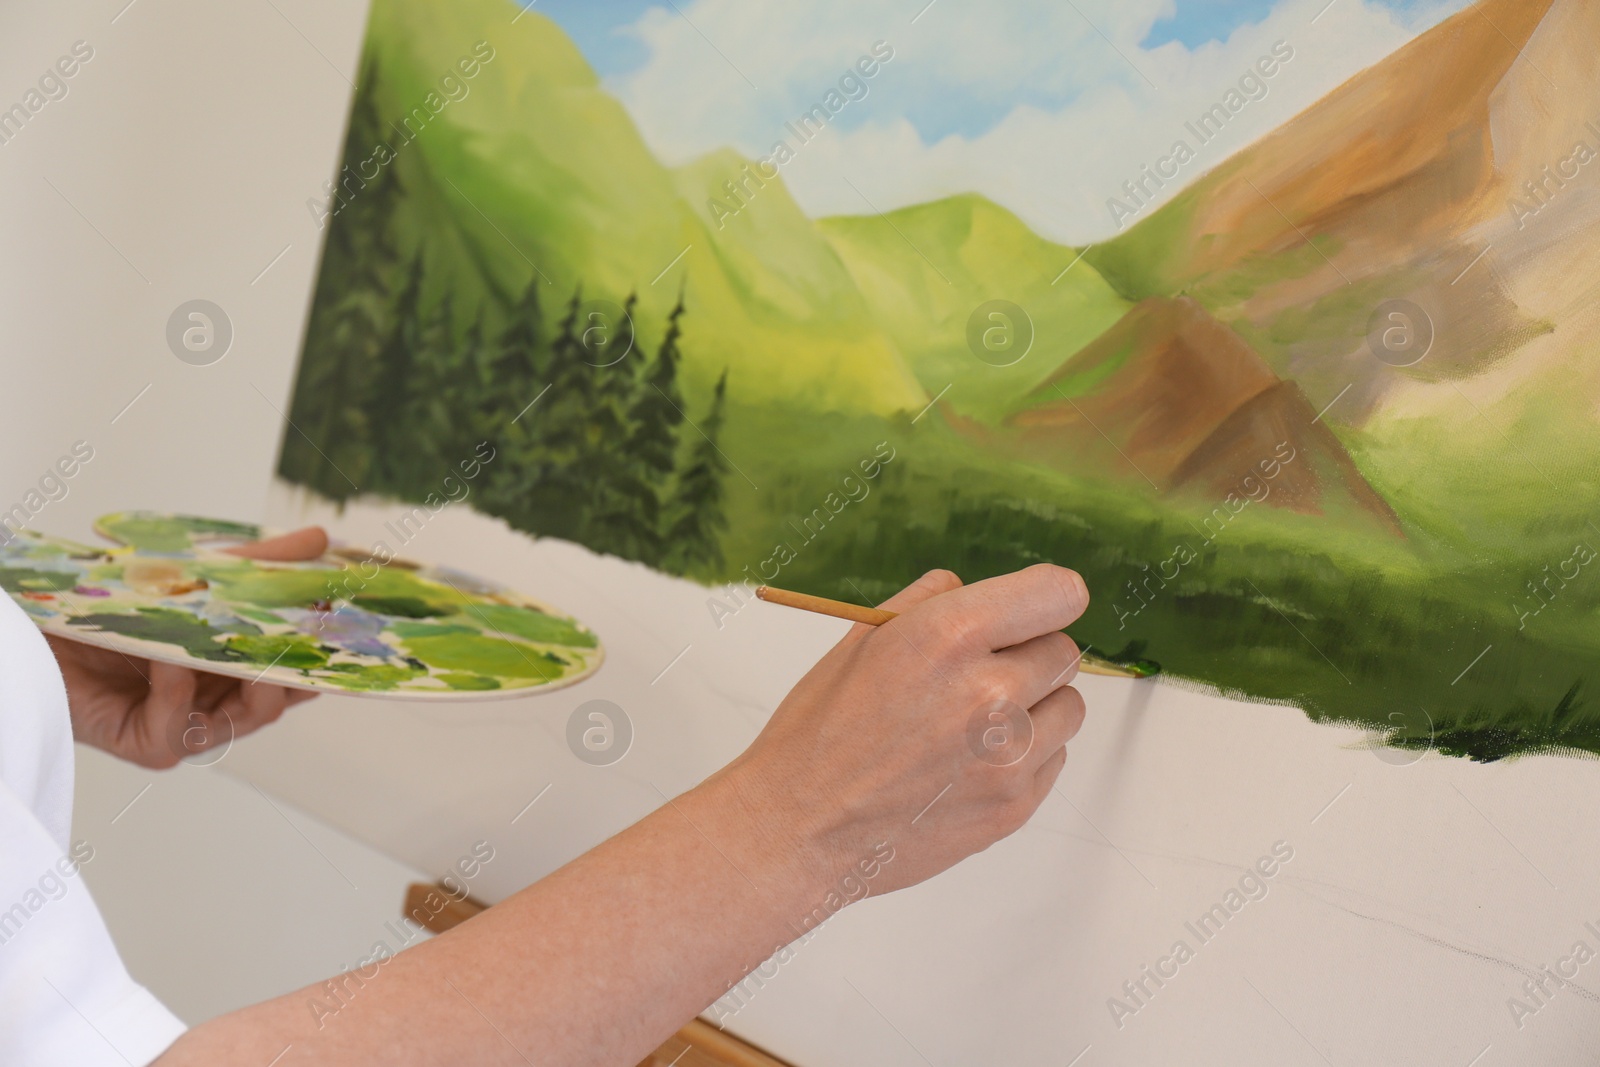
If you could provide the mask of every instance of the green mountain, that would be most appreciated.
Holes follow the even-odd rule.
[[[1074,249],[1040,238],[1010,212],[979,195],[969,194],[905,208],[882,215],[823,219],[822,230],[849,269],[880,323],[907,358],[923,387],[957,413],[990,424],[998,423],[1077,352],[1117,322],[1130,307]],[[1020,330],[1031,328],[1032,344],[1023,356],[1002,355],[987,363],[975,357],[968,335],[971,317],[990,301],[1009,301],[1026,313],[1028,325],[1010,324]],[[993,325],[985,316],[982,329]]]
[[[642,344],[653,345],[681,287],[690,308],[684,375],[691,392],[705,397],[726,367],[730,399],[740,404],[782,401],[804,393],[808,403],[880,414],[920,409],[927,401],[904,360],[880,330],[815,224],[801,214],[778,182],[771,183],[720,231],[708,219],[704,203],[724,180],[738,176],[744,161],[724,152],[676,174],[656,161],[620,104],[602,89],[592,69],[557,26],[531,10],[502,33],[509,5],[502,0],[461,0],[449,4],[379,3],[373,9],[367,50],[379,73],[376,107],[385,116],[409,115],[492,27],[493,57],[468,84],[469,95],[451,103],[410,142],[396,147],[398,173],[406,194],[395,229],[402,250],[426,244],[431,276],[455,279],[457,305],[485,301],[493,328],[533,275],[546,282],[546,308],[562,302],[581,284],[585,296],[617,301],[637,292]]]

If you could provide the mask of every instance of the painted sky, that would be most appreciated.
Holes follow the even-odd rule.
[[[962,0],[811,0],[803,5],[767,0],[541,0],[533,7],[562,25],[628,109],[656,154],[674,166],[726,145],[759,159],[784,140],[796,154],[782,174],[795,199],[812,215],[861,214],[976,190],[1009,207],[1044,235],[1077,245],[1118,232],[1107,202],[1142,168],[1168,152],[1193,118],[1220,100],[1258,60],[1282,41],[1294,54],[1220,136],[1202,148],[1183,177],[1190,181],[1468,2],[1463,0],[1017,0],[981,5]],[[852,64],[882,40],[895,54],[866,85],[866,95],[842,108],[825,134],[801,145],[784,125],[825,99]]]

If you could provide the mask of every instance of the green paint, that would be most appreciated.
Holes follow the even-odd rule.
[[[532,642],[593,649],[598,643],[595,635],[579,628],[574,622],[531,609],[505,605],[480,605],[466,612],[471,618],[483,622],[487,628],[520,637]]]
[[[1092,368],[1073,370],[1069,361],[1067,374],[1059,381],[1042,387],[1034,393],[1031,399],[1042,404],[1058,403],[1064,397],[1074,397],[1086,394],[1119,371],[1133,355],[1135,348],[1133,340],[1129,339],[1108,358]]]
[[[228,635],[189,612],[166,608],[140,608],[135,614],[95,613],[69,619],[70,625],[97,629],[141,640],[176,645],[195,657],[211,660],[230,661],[245,658],[238,651],[225,649],[219,642]]]
[[[1135,302],[1154,296],[1170,295],[1182,285],[1181,280],[1172,276],[1174,268],[1172,249],[1190,246],[1196,213],[1202,201],[1202,188],[1213,179],[1208,175],[1116,238],[1091,248],[1084,258],[1127,300]]]
[[[70,625],[93,628],[138,639],[178,646],[196,658],[221,662],[247,662],[265,666],[270,664],[297,669],[312,669],[327,664],[328,655],[313,638],[297,634],[269,635],[232,633],[220,630],[190,613],[166,608],[141,608],[134,614],[95,613],[71,619]]]
[[[260,537],[261,531],[257,525],[187,516],[158,515],[140,512],[107,515],[98,520],[96,526],[99,532],[123,544],[145,552],[174,554],[188,551],[197,537],[222,537],[241,540],[254,540]]]
[[[40,570],[25,568],[0,568],[0,588],[8,592],[52,592],[71,591],[78,583],[77,573]]]
[[[290,625],[287,620],[278,615],[271,612],[250,607],[238,606],[233,609],[240,616],[262,623],[273,625]]]
[[[562,677],[567,667],[567,662],[551,654],[511,640],[474,634],[453,633],[443,636],[415,637],[405,641],[405,648],[419,659],[433,667],[448,671],[516,679],[554,681]]]
[[[292,669],[311,670],[328,664],[329,653],[311,637],[297,634],[274,634],[270,635],[238,635],[229,637],[225,643],[226,650],[237,654],[239,658],[264,666],[271,665]]]
[[[408,611],[439,615],[451,614],[470,601],[449,587],[422,579],[412,572],[396,568],[384,568],[370,579],[363,579],[355,569],[313,565],[261,567],[249,560],[229,561],[211,559],[198,562],[192,570],[213,584],[217,598],[267,609],[295,607],[307,608],[319,602],[347,598],[356,603],[404,605]]]
[[[964,416],[997,426],[1021,401],[1124,315],[1129,306],[1075,249],[1040,238],[1014,215],[981,195],[963,194],[890,212],[819,220],[818,227],[850,272],[873,311],[873,320],[890,337],[930,396],[944,392],[941,402]],[[1027,322],[980,316],[982,329],[1001,342],[1020,346],[1009,355],[976,359],[968,338],[969,322],[979,308],[999,298],[1023,308]],[[1025,352],[1020,345],[1030,332],[1032,340]]]
[[[124,566],[120,563],[107,563],[97,565],[90,568],[85,572],[85,579],[88,584],[99,585],[121,584],[124,574]]]
[[[416,637],[436,637],[452,634],[477,634],[482,632],[478,628],[451,623],[441,624],[399,621],[391,624],[388,628],[390,632],[402,639]]]
[[[387,664],[363,664],[337,663],[328,665],[317,677],[324,679],[339,687],[357,691],[377,692],[393,690],[403,683],[425,676],[427,672],[412,667]]]
[[[480,675],[457,672],[445,672],[436,676],[453,689],[465,691],[489,691],[501,688],[500,682],[496,679]]]
[[[571,622],[541,611],[501,603],[510,593],[466,593],[427,576],[434,572],[395,567],[378,569],[365,580],[351,567],[320,561],[304,564],[266,563],[212,553],[200,547],[174,553],[124,549],[109,563],[104,552],[33,534],[0,547],[0,587],[43,625],[63,623],[105,635],[104,644],[176,662],[227,663],[257,674],[274,667],[297,673],[303,680],[348,691],[446,696],[451,692],[514,690],[566,679],[585,670],[594,659],[580,651],[599,648],[593,636]],[[101,525],[152,547],[172,547],[179,534],[246,533],[240,525],[130,513],[107,518]],[[160,570],[206,579],[206,587],[169,597],[131,590],[123,581],[130,563],[144,556],[161,560]],[[319,610],[327,602],[366,612],[369,621],[302,632],[290,608]],[[571,639],[575,653],[571,658],[524,643],[527,638],[548,645]],[[73,596],[66,591],[93,584],[96,595]],[[486,634],[490,616],[509,636]],[[384,641],[406,641],[404,657]],[[466,583],[472,589],[496,588],[474,579]],[[481,607],[490,613],[481,618],[466,610]],[[40,600],[22,594],[59,594]]]
[[[429,603],[421,598],[413,596],[379,596],[360,594],[350,600],[355,606],[374,613],[412,619],[438,617],[455,613],[456,607]]]

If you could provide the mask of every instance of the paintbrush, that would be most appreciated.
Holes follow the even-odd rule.
[[[853,622],[874,626],[882,625],[898,616],[896,612],[862,606],[768,586],[760,586],[755,591],[757,598],[767,602],[797,608]],[[1122,665],[1084,652],[1079,663],[1080,671],[1089,674],[1136,679],[1148,678],[1160,673],[1160,665],[1144,659]]]

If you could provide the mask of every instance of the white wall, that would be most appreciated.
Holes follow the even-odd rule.
[[[86,41],[95,54],[70,81],[67,97],[47,104],[0,152],[0,318],[4,326],[0,430],[0,510],[19,500],[48,464],[80,438],[93,444],[97,457],[71,485],[71,495],[36,518],[39,528],[68,532],[104,510],[129,506],[249,516],[259,512],[272,467],[320,236],[304,203],[333,171],[366,9],[362,0],[282,0],[223,4],[189,0],[29,0],[0,7],[0,108],[18,101],[75,41]],[[179,304],[199,297],[226,310],[236,330],[231,352],[215,366],[195,367],[176,359],[164,340],[167,318]]]
[[[97,514],[131,506],[253,518],[262,510],[303,322],[320,237],[304,204],[334,167],[365,15],[363,0],[252,0],[244,3],[167,0],[11,0],[0,7],[0,109],[15,103],[80,39],[94,55],[0,152],[0,508],[19,503],[51,462],[79,439],[92,443],[96,457],[34,521],[36,528],[80,537]],[[98,849],[85,874],[134,973],[190,1022],[326,976],[369,951],[384,922],[398,918],[404,883],[416,873],[281,803],[303,838],[254,789],[215,771],[190,768],[155,776],[80,748],[77,831]],[[172,309],[197,297],[223,306],[237,334],[229,355],[213,366],[195,367],[175,359],[163,335]],[[111,819],[147,784],[151,789],[113,823]],[[361,887],[358,893],[329,869],[332,862]]]

